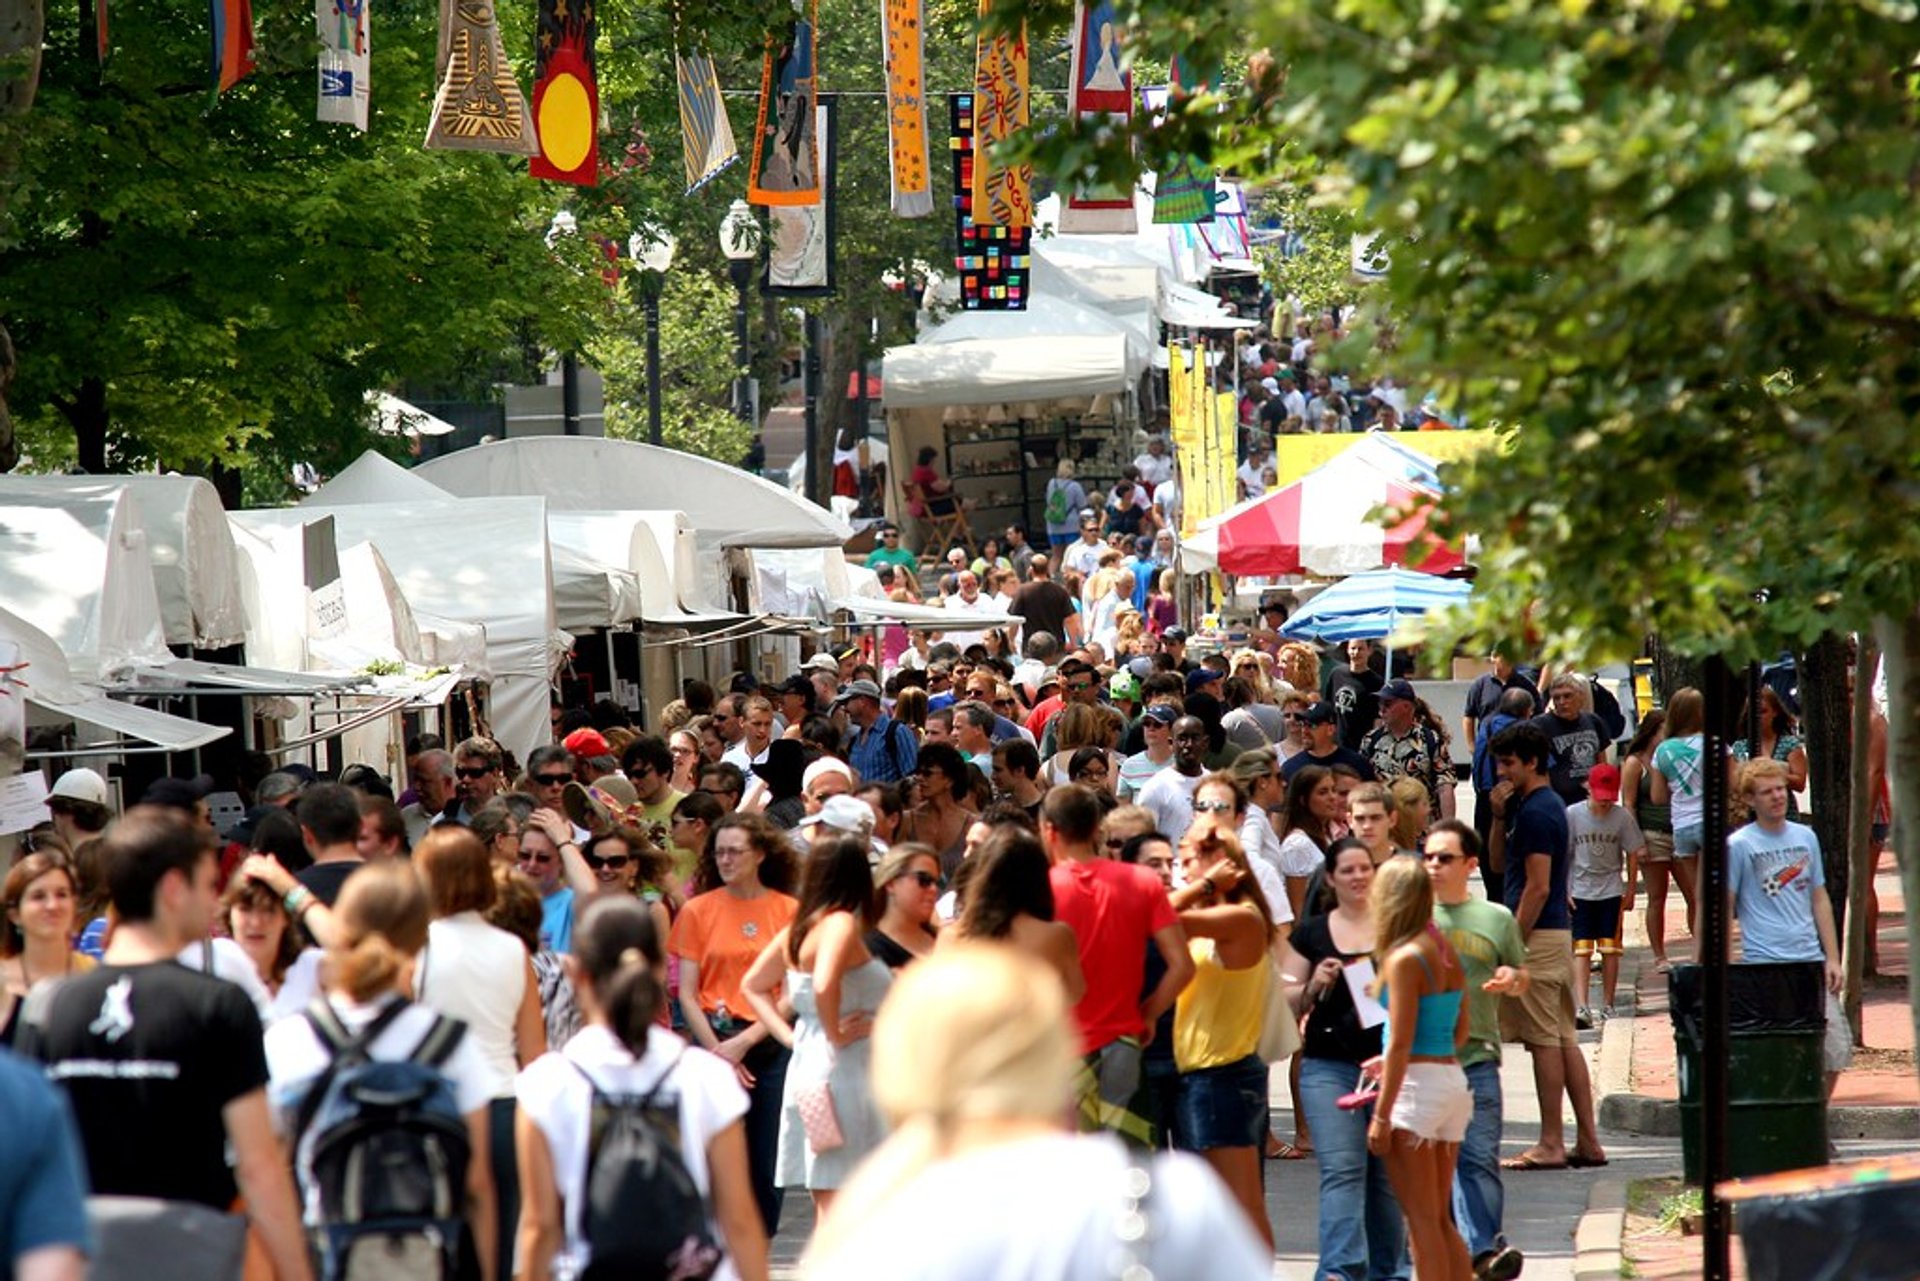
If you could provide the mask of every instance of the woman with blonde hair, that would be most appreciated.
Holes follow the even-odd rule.
[[[910,841],[893,845],[872,875],[879,909],[878,921],[865,937],[868,949],[891,969],[896,971],[930,954],[939,936],[932,924],[937,901],[943,885],[939,857],[930,847]]]
[[[672,761],[672,769],[669,779],[670,789],[685,796],[697,790],[697,779],[701,758],[699,733],[690,724],[674,731],[669,738],[669,749]]]
[[[813,1281],[954,1281],[991,1275],[1001,1281],[1088,1281],[1140,1269],[1163,1281],[1249,1281],[1270,1276],[1273,1263],[1203,1163],[1183,1153],[1134,1155],[1113,1135],[1076,1137],[1065,1130],[1079,1063],[1066,995],[1051,968],[1016,949],[960,942],[901,972],[872,1032],[875,1101],[894,1129],[842,1192],[811,1241],[802,1269]],[[926,1225],[950,1220],[955,1206],[965,1206],[970,1228],[926,1249]],[[1135,1241],[1122,1228],[1143,1211],[1153,1230]]]
[[[1432,883],[1423,864],[1410,858],[1391,858],[1377,870],[1370,894],[1375,933],[1375,994],[1388,1008],[1379,1093],[1367,1131],[1368,1152],[1382,1160],[1407,1224],[1414,1265],[1420,1276],[1438,1281],[1471,1281],[1474,1274],[1467,1248],[1451,1218],[1451,1192],[1459,1148],[1473,1113],[1473,1098],[1458,1056],[1470,1028],[1463,969],[1432,919]]]
[[[1120,760],[1112,750],[1115,739],[1114,728],[1102,707],[1074,702],[1066,705],[1051,723],[1057,750],[1044,764],[1041,781],[1047,787],[1071,782],[1071,766],[1074,755],[1081,748],[1098,748],[1106,754],[1108,766],[1106,790],[1115,794],[1118,784]]]
[[[1432,799],[1425,784],[1412,776],[1404,775],[1391,781],[1388,786],[1396,804],[1391,826],[1391,840],[1396,849],[1417,851],[1423,847],[1425,835],[1432,819]]]
[[[1114,644],[1118,629],[1118,612],[1122,604],[1130,600],[1132,577],[1128,571],[1102,565],[1086,580],[1083,597],[1082,624],[1084,636],[1110,656],[1116,651]]]
[[[1280,647],[1277,656],[1277,665],[1279,678],[1298,691],[1316,691],[1320,689],[1320,659],[1313,647],[1302,642],[1288,642]]]
[[[924,688],[917,686],[906,686],[900,690],[895,699],[892,716],[895,721],[906,724],[917,736],[924,737],[928,707],[928,695]]]
[[[328,1069],[343,1046],[363,1042],[365,1055],[377,1062],[433,1062],[450,1085],[468,1133],[465,1215],[483,1278],[504,1281],[498,1260],[511,1254],[498,1248],[495,1189],[489,1166],[489,1107],[497,1082],[479,1043],[465,1024],[408,999],[418,957],[428,943],[431,914],[429,894],[409,863],[368,864],[347,880],[333,909],[334,938],[322,964],[323,994],[303,1017],[284,1018],[267,1029],[264,1044],[269,1076],[268,1094],[279,1129],[292,1145],[306,1226],[316,1228],[321,1220],[321,1186],[314,1164],[313,1131],[294,1132],[313,1089],[324,1088]],[[484,871],[485,853],[473,842]]]
[[[1130,604],[1122,604],[1117,611],[1114,639],[1114,657],[1129,657],[1142,653],[1146,632],[1144,620],[1140,612]]]

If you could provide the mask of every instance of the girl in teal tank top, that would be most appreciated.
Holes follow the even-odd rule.
[[[1468,1250],[1451,1219],[1451,1191],[1459,1146],[1472,1115],[1472,1097],[1457,1055],[1468,1029],[1464,971],[1432,921],[1434,892],[1423,860],[1391,858],[1377,870],[1371,893],[1376,935],[1374,991],[1388,1009],[1384,1053],[1380,1062],[1380,1092],[1367,1134],[1368,1149],[1381,1158],[1407,1224],[1415,1271],[1425,1281],[1471,1281],[1473,1272]]]

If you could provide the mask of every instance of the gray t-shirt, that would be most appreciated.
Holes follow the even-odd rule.
[[[1623,868],[1626,855],[1645,849],[1645,839],[1632,815],[1623,805],[1612,804],[1604,816],[1595,813],[1593,801],[1585,801],[1567,808],[1572,858],[1568,892],[1577,900],[1602,900],[1621,897],[1624,892]]]

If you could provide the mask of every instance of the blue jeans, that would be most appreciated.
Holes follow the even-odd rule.
[[[1503,1232],[1504,1192],[1499,1163],[1503,1121],[1503,1098],[1500,1081],[1500,1064],[1496,1061],[1473,1064],[1464,1069],[1473,1099],[1473,1116],[1459,1150],[1453,1187],[1452,1205],[1455,1222],[1473,1257],[1498,1249],[1505,1241]]]
[[[1411,1267],[1403,1217],[1389,1185],[1384,1163],[1367,1153],[1366,1134],[1373,1108],[1348,1111],[1338,1108],[1337,1099],[1354,1090],[1359,1073],[1356,1064],[1305,1057],[1301,1060],[1300,1101],[1311,1127],[1319,1169],[1319,1260],[1315,1278],[1339,1277],[1346,1281],[1407,1281]]]
[[[780,1118],[784,1102],[784,1088],[791,1052],[770,1036],[747,1052],[743,1063],[755,1075],[755,1083],[749,1094],[749,1110],[745,1119],[745,1130],[753,1189],[768,1237],[772,1238],[778,1229],[783,1201],[783,1193],[776,1178]]]

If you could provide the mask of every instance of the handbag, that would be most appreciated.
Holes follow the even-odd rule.
[[[809,1146],[815,1154],[824,1154],[843,1147],[846,1140],[840,1124],[829,1083],[823,1080],[815,1084],[802,1087],[795,1091],[795,1104],[804,1128]]]
[[[197,1202],[126,1196],[89,1196],[85,1205],[96,1244],[89,1272],[94,1281],[239,1281],[245,1257],[248,1221],[244,1216],[225,1213]]]
[[[1278,962],[1269,958],[1270,975],[1264,1003],[1262,1025],[1255,1051],[1262,1062],[1269,1064],[1277,1063],[1298,1052],[1302,1045],[1298,1017],[1293,1012],[1286,998],[1284,977]]]

